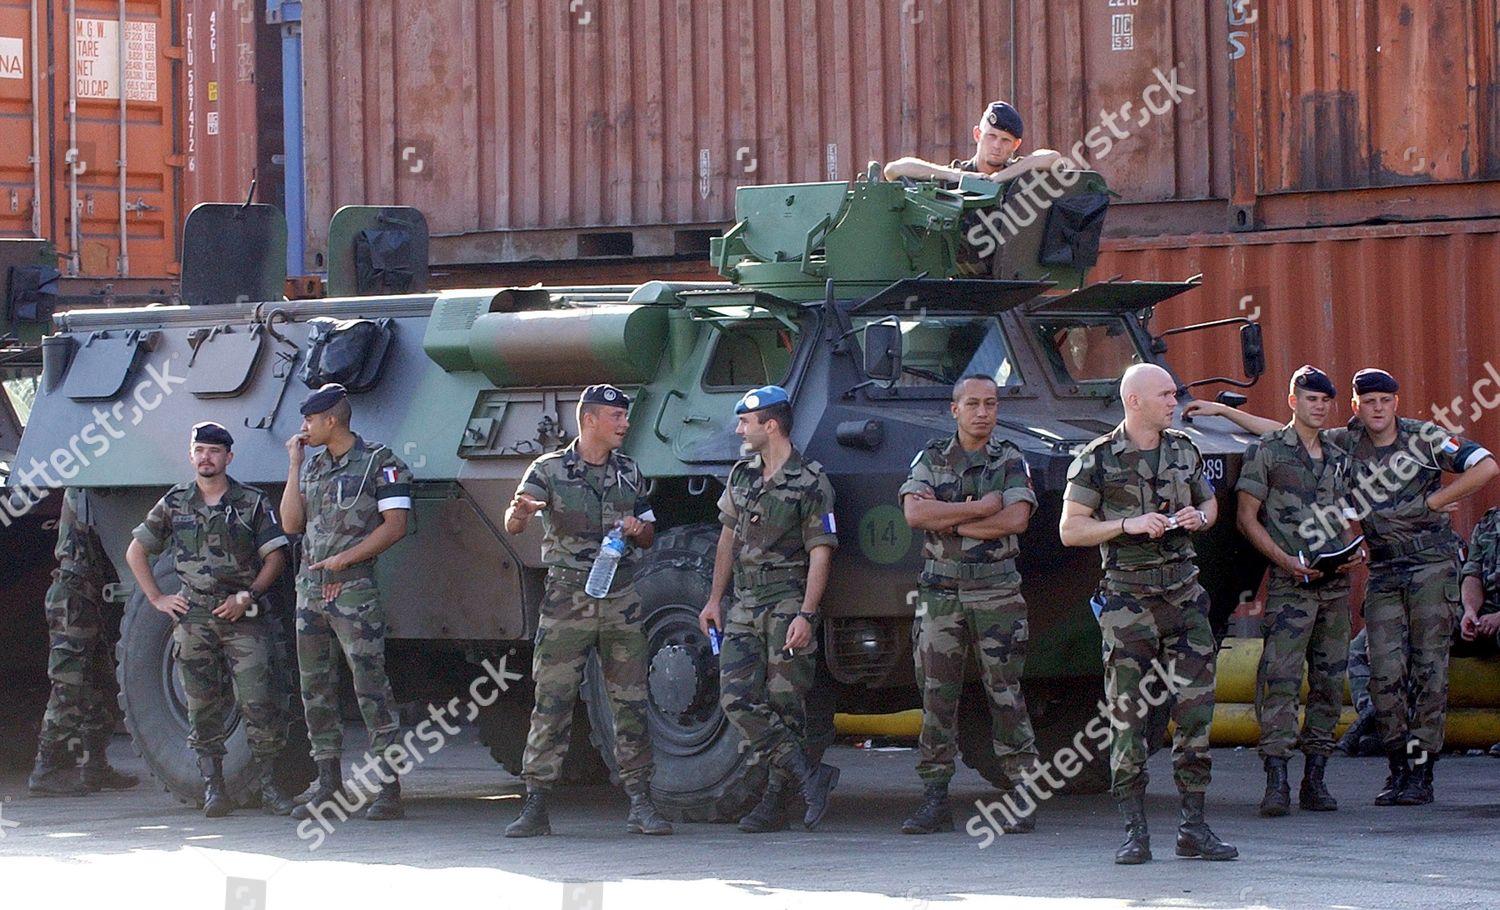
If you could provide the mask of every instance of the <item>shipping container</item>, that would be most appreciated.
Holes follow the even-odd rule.
[[[395,202],[423,208],[435,233],[434,259],[449,264],[604,256],[672,256],[701,252],[711,231],[733,219],[733,188],[739,184],[852,179],[868,162],[912,153],[942,162],[972,154],[971,126],[987,100],[1011,98],[1027,118],[1027,145],[1059,147],[1098,168],[1122,196],[1110,228],[1118,237],[1482,216],[1500,211],[1500,73],[1496,73],[1497,0],[1438,0],[1425,4],[1312,0],[904,0],[609,0],[307,4],[304,13],[309,270],[318,270],[328,216],[343,204]]]
[[[261,178],[257,199],[280,203],[281,118],[280,48],[274,28],[264,24],[259,0],[0,0],[0,236],[46,237],[57,245],[65,274],[92,277],[175,275],[178,271],[181,223],[193,205],[205,201],[244,201],[252,179]]]
[[[1500,315],[1495,299],[1500,284],[1500,219],[1402,225],[1383,225],[1109,241],[1102,253],[1096,275],[1182,279],[1201,273],[1203,286],[1159,306],[1152,330],[1242,315],[1262,324],[1267,373],[1248,393],[1250,410],[1273,418],[1290,417],[1286,407],[1286,383],[1293,369],[1310,362],[1327,371],[1339,388],[1337,421],[1348,420],[1352,373],[1368,365],[1386,369],[1400,381],[1401,415],[1429,419],[1439,416],[1493,451],[1500,452]],[[1234,373],[1240,361],[1237,332],[1230,327],[1171,338],[1168,360],[1184,380]],[[1500,490],[1490,489],[1461,507],[1457,522],[1466,532],[1485,508],[1500,504]],[[1224,386],[1214,386],[1199,393],[1209,397]]]

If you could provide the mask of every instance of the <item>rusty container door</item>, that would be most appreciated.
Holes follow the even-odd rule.
[[[49,0],[32,4],[0,1],[0,58],[20,62],[19,78],[9,64],[0,65],[0,113],[7,127],[0,141],[0,230],[11,236],[43,236],[55,242],[66,274],[100,277],[130,275],[161,276],[176,272],[175,227],[179,220],[179,192],[173,146],[177,107],[172,83],[173,29],[170,0],[115,2],[104,0]]]
[[[265,20],[263,0],[182,0],[181,29],[184,45],[183,112],[184,212],[202,202],[243,202],[255,180],[255,201],[283,206],[283,170],[278,157],[281,152],[281,72],[279,35]]]

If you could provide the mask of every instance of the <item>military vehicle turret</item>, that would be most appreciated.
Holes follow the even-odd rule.
[[[833,712],[875,713],[917,706],[909,637],[921,540],[905,524],[895,493],[922,443],[953,430],[947,406],[953,381],[974,371],[995,377],[1003,395],[999,430],[1027,455],[1041,504],[1021,545],[1032,632],[1025,685],[1044,753],[1074,738],[1102,695],[1099,634],[1087,602],[1100,573],[1096,553],[1061,547],[1055,531],[1070,453],[1122,419],[1117,379],[1133,362],[1163,362],[1166,344],[1149,330],[1152,309],[1198,281],[1088,281],[1109,192],[1095,172],[1038,173],[1004,185],[968,178],[958,187],[881,181],[875,168],[858,182],[740,187],[736,224],[710,247],[723,283],[426,291],[425,221],[413,209],[358,207],[335,215],[327,299],[282,300],[285,225],[270,206],[201,206],[186,225],[182,304],[61,313],[44,345],[43,381],[16,465],[49,464],[53,481],[99,489],[102,537],[122,572],[129,531],[166,487],[185,477],[188,428],[210,418],[235,430],[234,476],[278,494],[286,473],[284,441],[298,429],[297,401],[316,383],[337,378],[351,387],[355,430],[390,446],[415,472],[415,533],[380,559],[378,571],[389,601],[392,677],[400,700],[447,700],[488,656],[526,673],[542,590],[538,530],[513,538],[502,532],[502,513],[528,461],[573,437],[575,403],[587,383],[615,382],[635,396],[626,446],[648,476],[660,534],[637,575],[650,647],[650,722],[657,755],[657,804],[681,819],[733,818],[755,794],[763,769],[747,766],[717,701],[717,663],[695,620],[709,587],[720,485],[739,452],[731,406],[750,387],[779,382],[794,399],[794,443],[831,472],[841,542],[824,606],[819,683],[810,721],[822,746],[833,739]],[[127,604],[119,666],[126,720],[153,773],[186,799],[197,791],[164,619],[125,584],[113,594]],[[1224,520],[1199,546],[1219,628],[1262,565]],[[486,743],[508,770],[518,771],[529,706],[528,678],[477,716]],[[1246,438],[1188,424],[1223,498],[1228,496]],[[965,699],[963,758],[1001,786],[983,700]],[[596,672],[591,672],[574,737],[606,745],[613,733]],[[1259,374],[1258,325],[1241,325],[1248,376]],[[582,778],[601,773],[600,756],[575,747],[569,772]],[[231,786],[243,786],[244,737],[232,738]],[[1074,785],[1103,785],[1100,760]]]

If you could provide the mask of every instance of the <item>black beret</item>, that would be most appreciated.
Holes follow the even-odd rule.
[[[981,121],[981,125],[987,125],[1008,132],[1018,139],[1022,139],[1024,126],[1022,119],[1014,107],[1005,101],[996,101],[991,103]]]
[[[1336,389],[1327,374],[1311,365],[1304,365],[1294,372],[1292,376],[1292,383],[1294,387],[1325,394],[1331,397],[1336,396]]]
[[[1353,379],[1354,392],[1356,396],[1374,392],[1378,392],[1394,394],[1398,392],[1399,386],[1395,378],[1386,371],[1372,368],[1366,368],[1355,373]]]
[[[223,446],[227,449],[233,446],[233,438],[225,427],[215,422],[205,421],[194,425],[192,429],[192,444],[199,444]]]
[[[629,408],[630,400],[626,394],[615,386],[608,384],[596,384],[588,387],[584,390],[581,401],[586,404],[599,404],[624,408]]]
[[[309,416],[325,412],[347,398],[347,391],[343,385],[336,383],[328,383],[306,397],[300,406],[300,413],[305,416]]]

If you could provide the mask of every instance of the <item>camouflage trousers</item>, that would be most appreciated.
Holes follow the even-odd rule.
[[[215,618],[206,622],[180,621],[173,630],[178,665],[187,705],[189,726],[188,745],[201,755],[225,755],[226,718],[237,703],[245,722],[247,740],[255,757],[272,761],[286,743],[286,722],[276,695],[272,690],[268,631],[260,620],[227,621]],[[226,666],[233,687],[229,692],[224,685]]]
[[[791,776],[784,766],[793,751],[805,748],[806,719],[805,698],[814,681],[817,645],[816,631],[810,644],[789,657],[784,648],[788,629],[802,607],[804,592],[782,585],[772,592],[738,592],[726,619],[720,657],[720,702],[728,720],[742,736],[741,751],[749,753],[751,763],[766,762],[774,778],[785,780]]]
[[[1372,566],[1364,604],[1370,668],[1370,691],[1380,736],[1388,750],[1406,748],[1438,752],[1443,746],[1448,684],[1448,664],[1454,625],[1459,611],[1459,582],[1456,563],[1449,558],[1427,563],[1379,564]]]
[[[106,743],[114,731],[118,691],[110,644],[103,631],[100,605],[96,597],[80,589],[77,582],[65,577],[57,577],[45,595],[45,610],[49,631],[48,675],[51,688],[39,738],[39,749],[74,748],[75,743],[85,749]]]
[[[1260,729],[1259,750],[1261,757],[1287,758],[1295,748],[1308,755],[1330,755],[1334,745],[1333,733],[1341,714],[1349,651],[1350,612],[1348,586],[1333,583],[1320,587],[1306,587],[1273,573],[1262,623],[1263,650],[1258,669],[1255,708]],[[1305,715],[1300,736],[1297,731],[1298,703],[1305,669],[1308,687]]]
[[[973,586],[958,590],[919,584],[918,614],[914,624],[914,657],[922,703],[922,722],[919,740],[918,777],[926,784],[947,784],[955,774],[958,713],[969,649],[975,652],[991,713],[994,749],[1006,775],[1016,781],[1035,771],[1038,759],[1033,731],[1021,687],[1029,628],[1025,601],[1015,587]]]
[[[590,653],[597,650],[605,691],[614,719],[615,754],[620,780],[627,788],[650,781],[653,763],[647,720],[647,645],[641,623],[640,599],[632,585],[619,589],[606,598],[591,598],[578,588],[558,583],[553,572],[541,610],[533,657],[535,697],[521,773],[529,788],[548,789],[559,780],[568,747],[574,708]]]
[[[1115,733],[1111,748],[1112,794],[1121,800],[1143,791],[1149,779],[1146,769],[1148,754],[1147,732],[1150,712],[1154,706],[1170,701],[1170,716],[1176,727],[1173,746],[1175,783],[1181,793],[1205,792],[1211,778],[1210,731],[1214,708],[1215,644],[1208,617],[1210,598],[1200,585],[1193,582],[1176,590],[1157,594],[1130,592],[1106,586],[1100,619],[1109,719]]]
[[[340,758],[342,751],[342,731],[339,701],[338,663],[348,664],[357,701],[370,741],[369,753],[378,756],[399,740],[399,714],[385,670],[386,613],[373,580],[345,581],[336,600],[330,602],[298,590],[296,614],[296,635],[301,691],[313,759]]]

